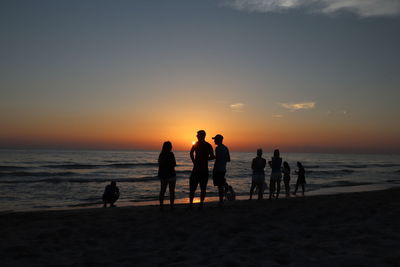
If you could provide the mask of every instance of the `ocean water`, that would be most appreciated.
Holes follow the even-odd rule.
[[[0,211],[9,210],[31,210],[53,208],[64,208],[92,206],[99,206],[104,188],[111,180],[116,180],[121,192],[121,196],[118,202],[125,205],[157,200],[160,186],[157,176],[157,166],[158,151],[129,151],[35,150],[0,150]],[[292,170],[291,185],[293,191],[296,180],[295,170],[297,161],[301,161],[306,168],[306,194],[338,193],[352,191],[362,191],[400,186],[400,155],[369,155],[284,153],[280,156],[290,164]],[[251,180],[251,160],[255,157],[255,153],[231,152],[231,161],[228,165],[226,179],[232,185],[238,196],[248,197]],[[188,152],[179,152],[174,152],[177,162],[177,175],[176,198],[183,199],[188,197],[188,180],[192,167]],[[217,196],[217,190],[213,186],[210,178],[207,196]],[[263,154],[267,160],[272,156],[272,152]],[[209,166],[211,171],[213,163],[210,162]]]

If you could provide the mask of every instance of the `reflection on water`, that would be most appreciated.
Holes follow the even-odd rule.
[[[117,204],[126,205],[157,204],[159,185],[159,181],[157,177],[157,160],[159,152],[145,151],[72,151],[42,150],[0,150],[0,210],[10,210],[79,207],[91,207],[99,205],[105,185],[111,180],[116,180],[121,192],[121,196]],[[389,187],[400,185],[400,155],[359,155],[286,153],[282,150],[282,156],[284,160],[288,161],[292,169],[291,186],[293,187],[296,181],[295,168],[296,161],[301,161],[306,169],[306,190],[308,195],[317,194],[345,192],[355,190],[369,190],[373,188]],[[227,166],[227,181],[234,189],[239,199],[247,199],[251,181],[251,161],[256,153],[231,152],[232,161]],[[189,177],[192,166],[188,152],[174,152],[177,160],[177,178],[176,193],[177,203],[188,203],[188,189]],[[213,186],[210,176],[206,202],[214,201],[217,196],[217,189]],[[263,155],[268,159],[273,154],[267,152]],[[200,202],[197,196],[195,203]]]

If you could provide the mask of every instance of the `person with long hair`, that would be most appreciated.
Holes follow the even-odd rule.
[[[172,151],[172,144],[169,140],[163,143],[161,152],[158,159],[159,168],[158,171],[158,177],[160,178],[161,186],[159,197],[160,206],[160,210],[164,209],[163,208],[164,197],[166,190],[167,186],[169,186],[170,204],[171,209],[173,209],[174,205],[175,196],[176,174],[175,170],[176,162],[174,154]]]
[[[299,185],[301,185],[302,189],[302,194],[304,197],[305,190],[305,186],[306,182],[305,177],[305,170],[301,162],[297,162],[298,171],[297,172],[298,176],[294,193],[295,196],[298,190]]]

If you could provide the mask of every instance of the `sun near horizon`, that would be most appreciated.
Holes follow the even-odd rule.
[[[351,1],[346,7],[325,1],[313,8],[299,1],[295,6],[279,1],[225,0],[207,1],[141,1],[115,2],[44,1],[40,5],[34,1],[5,1],[0,13],[1,47],[0,148],[77,148],[100,149],[142,149],[159,150],[164,141],[171,140],[175,150],[189,150],[198,130],[206,129],[208,141],[215,134],[224,134],[224,141],[232,151],[253,151],[260,147],[268,151],[278,147],[288,152],[400,153],[399,98],[400,70],[400,21],[398,5],[387,1],[385,5],[368,5],[361,1]]]

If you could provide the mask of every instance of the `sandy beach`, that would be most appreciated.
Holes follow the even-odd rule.
[[[53,211],[2,213],[0,217],[0,249],[2,266],[182,266],[380,266],[400,266],[400,188],[390,190],[322,196],[310,196],[270,201],[237,201],[226,203],[222,208],[213,203],[206,203],[204,210],[195,209],[188,211],[185,205],[178,205],[173,212],[167,208],[161,213],[157,206],[107,208]]]

